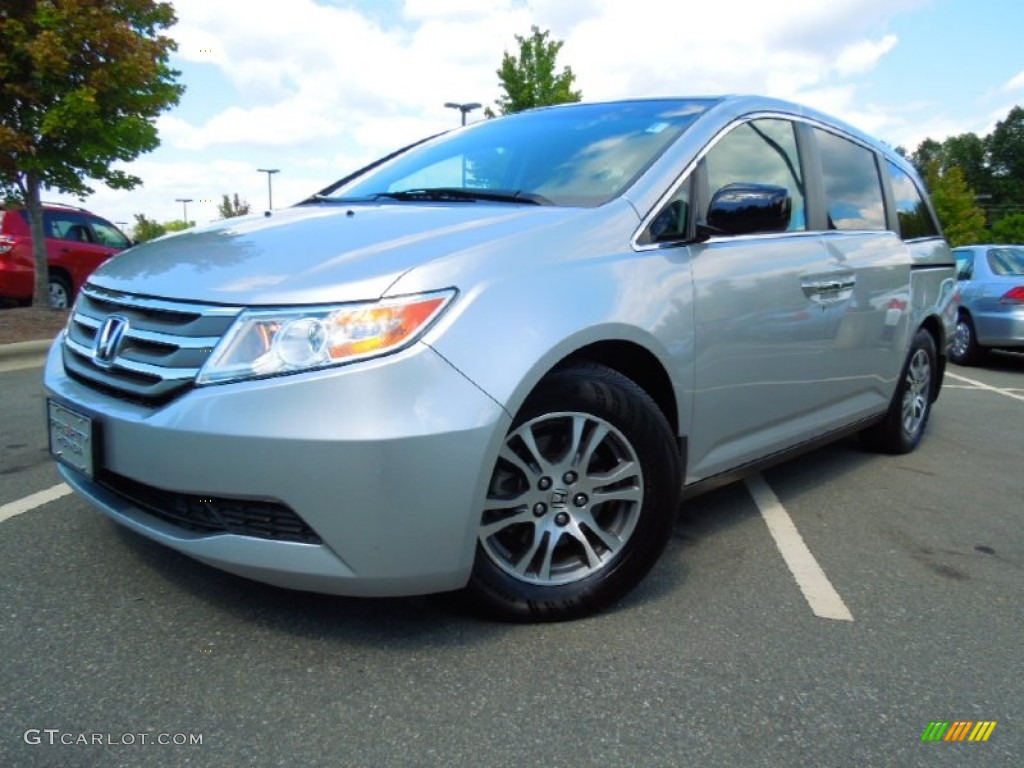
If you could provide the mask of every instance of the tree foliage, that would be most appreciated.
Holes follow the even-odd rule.
[[[0,16],[0,195],[18,198],[28,209],[33,234],[36,269],[35,304],[46,304],[47,269],[40,194],[43,187],[81,196],[93,192],[85,181],[92,178],[113,188],[132,189],[142,180],[113,166],[119,161],[128,161],[159,146],[155,117],[178,100],[184,89],[174,80],[179,73],[169,67],[168,58],[176,43],[160,33],[177,21],[170,3],[146,0],[5,0]]]
[[[937,163],[939,176],[945,176],[954,168],[959,169],[966,184],[976,195],[976,201],[983,208],[988,225],[994,228],[1003,218],[1024,212],[1024,108],[1015,105],[1009,112],[1006,118],[998,123],[990,134],[982,137],[970,132],[950,137],[941,142],[928,138],[922,141],[909,157],[923,177],[927,175],[932,163]]]
[[[226,193],[222,197],[222,201],[218,207],[220,218],[225,219],[246,215],[251,212],[251,206],[249,202],[241,199],[236,192],[231,199]]]
[[[166,234],[167,230],[165,226],[154,220],[147,218],[144,214],[138,213],[134,214],[135,222],[133,230],[132,237],[136,242],[145,242],[157,238]]]
[[[932,201],[948,241],[953,247],[980,242],[986,239],[985,220],[984,211],[977,205],[975,192],[966,184],[963,173],[958,166],[952,166],[943,173],[938,160],[931,160],[926,173],[926,182],[930,189]]]
[[[1004,217],[997,222],[992,228],[992,235],[990,239],[993,243],[1008,244],[1024,244],[1024,213],[1015,213]]]
[[[541,31],[537,26],[533,26],[529,37],[515,36],[519,51],[518,57],[505,51],[500,68],[496,72],[504,92],[495,102],[501,114],[509,114],[537,107],[581,101],[581,91],[571,89],[576,78],[570,67],[566,66],[556,75],[557,56],[563,45],[562,41],[549,39],[550,30]],[[487,116],[494,116],[494,112],[488,107]]]

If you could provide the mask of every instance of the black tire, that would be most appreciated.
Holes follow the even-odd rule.
[[[513,421],[492,475],[486,509],[482,512],[475,564],[465,593],[474,607],[489,617],[515,621],[558,621],[583,617],[606,607],[630,591],[650,570],[668,541],[678,508],[681,478],[678,450],[670,426],[654,401],[631,380],[604,366],[583,363],[552,372],[531,394]]]
[[[937,386],[938,360],[935,341],[930,333],[922,329],[915,336],[885,419],[877,424],[861,432],[861,437],[866,446],[874,450],[894,454],[904,454],[913,451],[920,442],[928,421]]]
[[[51,307],[63,309],[70,308],[72,301],[72,287],[70,283],[63,275],[51,273],[48,280],[48,289]]]
[[[962,366],[976,365],[982,361],[986,354],[985,349],[978,344],[975,330],[970,316],[962,311],[958,316],[953,343],[950,348],[950,359],[955,363]]]

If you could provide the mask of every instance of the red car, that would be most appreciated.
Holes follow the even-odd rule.
[[[133,242],[111,223],[83,209],[63,205],[47,204],[44,208],[44,223],[49,271],[49,293],[51,306],[63,308],[68,307],[88,276],[109,257],[129,247]],[[0,299],[11,299],[24,304],[31,301],[34,281],[34,262],[27,210],[21,206],[0,211]]]

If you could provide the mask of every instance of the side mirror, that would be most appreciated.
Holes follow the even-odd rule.
[[[792,199],[785,188],[771,185],[748,183],[734,183],[726,186],[717,191],[712,198],[707,215],[707,229],[709,233],[733,235],[786,231],[790,222],[792,210]]]

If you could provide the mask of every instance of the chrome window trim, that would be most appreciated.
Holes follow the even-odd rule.
[[[703,147],[668,189],[642,218],[630,241],[630,245],[635,252],[644,252],[690,244],[682,241],[669,241],[662,243],[640,244],[639,239],[665,205],[674,198],[683,184],[687,182],[698,164],[720,141],[726,134],[740,125],[759,119],[782,119],[815,127],[852,142],[872,152],[876,159],[876,171],[882,184],[881,172],[877,169],[879,153],[885,161],[890,159],[890,153],[882,152],[875,146],[841,129],[809,116],[770,110],[761,110],[745,114],[730,121]],[[713,237],[701,243],[732,241],[740,239],[812,234],[820,235],[833,231],[807,229],[802,231],[726,237]],[[891,231],[886,230],[863,230],[874,234]],[[836,230],[845,233],[855,233],[861,230]]]

